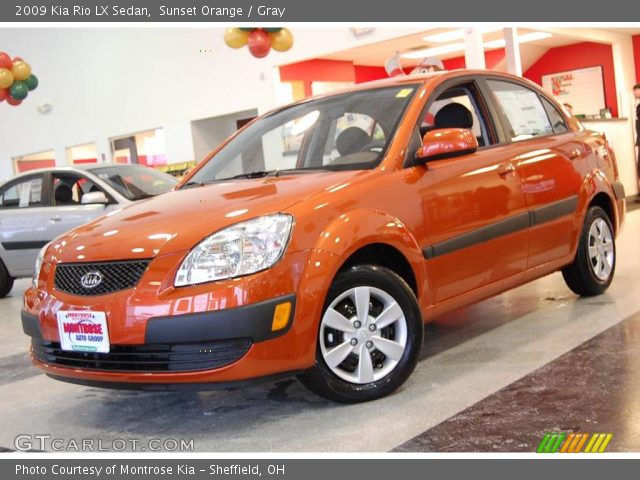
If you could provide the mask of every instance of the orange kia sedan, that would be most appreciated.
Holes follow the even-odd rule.
[[[32,361],[52,378],[85,385],[152,389],[207,388],[281,376],[298,376],[312,391],[338,402],[361,402],[388,395],[402,385],[417,364],[423,340],[423,322],[559,270],[572,292],[586,296],[602,294],[613,280],[616,262],[615,240],[624,219],[624,193],[613,152],[603,135],[586,130],[541,88],[516,76],[480,71],[455,71],[374,82],[283,107],[256,119],[220,146],[170,193],[107,214],[52,241],[39,254],[33,286],[25,292],[22,316],[23,329],[32,339]]]

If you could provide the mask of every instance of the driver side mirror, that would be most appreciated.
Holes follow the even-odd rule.
[[[477,151],[478,147],[478,142],[474,134],[469,129],[453,128],[431,130],[424,135],[421,148],[417,151],[415,156],[416,164],[424,164],[429,161],[454,157],[473,153]]]
[[[104,192],[100,191],[96,191],[92,192],[88,192],[81,196],[81,204],[85,205],[90,204],[108,204],[109,201]]]

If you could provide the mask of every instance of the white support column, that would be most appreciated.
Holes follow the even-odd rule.
[[[479,28],[464,28],[465,40],[465,60],[467,69],[485,69],[486,67],[483,43],[482,34]]]
[[[517,28],[504,28],[503,34],[505,39],[506,63],[507,72],[518,76],[522,76],[522,67],[519,44],[517,37]]]

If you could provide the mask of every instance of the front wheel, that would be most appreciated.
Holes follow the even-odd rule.
[[[587,212],[574,262],[563,269],[562,273],[566,283],[573,292],[582,296],[593,296],[602,294],[610,285],[614,277],[616,262],[616,250],[612,224],[606,212],[598,206],[592,206]]]
[[[10,276],[3,262],[0,259],[0,298],[6,297],[10,292],[12,288],[14,283],[14,279]]]
[[[415,296],[404,280],[389,269],[377,266],[365,265],[354,267],[338,274],[329,291],[319,329],[315,366],[300,377],[301,381],[312,391],[330,400],[346,403],[355,403],[377,399],[392,393],[407,379],[414,369],[419,358],[423,336],[422,316]]]

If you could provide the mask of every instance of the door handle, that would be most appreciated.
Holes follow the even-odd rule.
[[[52,223],[57,223],[62,221],[62,218],[59,216],[55,216],[53,217],[52,217],[48,220]]]
[[[573,160],[580,157],[582,154],[581,150],[577,148],[573,149],[569,152],[569,157],[572,161]]]
[[[515,172],[516,168],[515,167],[512,163],[503,163],[498,166],[497,171],[498,175],[502,177],[504,177],[511,174]]]

